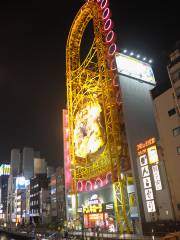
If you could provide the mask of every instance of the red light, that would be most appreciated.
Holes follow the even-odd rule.
[[[115,43],[113,43],[109,46],[108,53],[109,56],[113,56],[115,53],[117,48]]]
[[[113,71],[117,70],[117,67],[115,57],[111,62],[111,70]]]
[[[105,20],[109,18],[110,14],[110,9],[109,8],[105,8],[102,15],[102,19]]]
[[[108,32],[106,36],[106,43],[111,43],[114,39],[114,30],[113,32],[112,30]]]
[[[111,19],[107,19],[104,25],[104,30],[107,31],[111,29],[112,25],[112,20]]]
[[[107,7],[108,5],[108,0],[102,0],[101,5],[101,9],[103,9]]]

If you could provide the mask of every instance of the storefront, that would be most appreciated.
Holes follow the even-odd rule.
[[[79,195],[79,199],[81,203],[81,205],[78,210],[79,213],[83,222],[83,225],[85,229],[93,229],[98,227],[102,229],[106,230],[110,232],[114,232],[116,228],[115,223],[114,205],[112,195],[112,188],[113,187],[109,186],[108,187],[101,189],[100,190],[96,192],[82,193]]]

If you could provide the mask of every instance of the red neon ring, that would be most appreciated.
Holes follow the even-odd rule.
[[[111,62],[111,70],[113,71],[117,70],[117,65],[116,64],[115,57]]]
[[[108,51],[108,55],[111,56],[113,56],[115,53],[117,49],[117,47],[115,43],[112,43],[109,47]]]
[[[112,20],[111,19],[107,19],[104,25],[104,30],[107,31],[111,29],[112,25]]]
[[[89,181],[87,181],[86,184],[86,190],[88,191],[87,186],[88,182],[90,185],[90,190],[92,190],[92,183]]]
[[[100,3],[101,1],[102,0],[97,0],[97,3]]]
[[[108,0],[102,0],[101,3],[101,9],[102,9],[106,8],[108,4]]]
[[[102,15],[103,20],[107,20],[105,19],[109,18],[110,14],[110,9],[109,8],[105,8]]]
[[[77,186],[78,190],[81,191],[83,190],[83,185],[81,181],[78,181]],[[80,188],[79,186],[80,184]]]
[[[114,31],[112,30],[108,32],[106,36],[106,43],[111,43],[113,41],[114,37]]]

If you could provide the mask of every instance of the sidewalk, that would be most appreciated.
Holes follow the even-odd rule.
[[[83,235],[84,239],[92,237],[99,239],[103,239],[101,238],[108,239],[112,239],[117,240],[115,239],[134,240],[160,240],[160,238],[159,237],[151,236],[146,236],[135,234],[122,234],[120,235],[116,233],[102,233],[100,232],[98,237],[97,234],[98,233],[90,232],[84,232]],[[72,236],[77,236],[82,237],[82,232],[72,231],[74,232],[69,232],[69,235]]]

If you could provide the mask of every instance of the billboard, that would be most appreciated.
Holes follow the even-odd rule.
[[[155,84],[155,80],[153,72],[151,67],[152,66],[145,62],[144,62],[132,57],[122,54],[117,54],[116,56],[116,60],[118,72],[119,73],[147,82],[152,83],[150,84]]]
[[[0,176],[9,175],[10,175],[10,164],[1,164],[0,167]]]
[[[25,179],[25,177],[23,176],[19,176],[21,177],[17,177],[16,180],[16,189],[18,190],[22,190],[27,188],[27,187],[30,183],[30,181]]]

